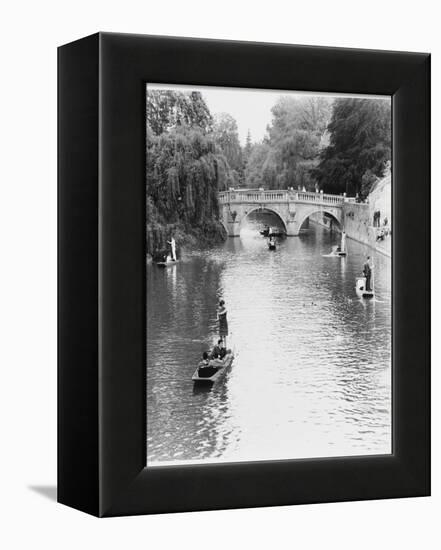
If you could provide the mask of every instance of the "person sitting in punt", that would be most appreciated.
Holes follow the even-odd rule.
[[[163,249],[158,248],[157,247],[153,253],[152,257],[155,262],[163,262],[167,261],[167,251]]]
[[[211,355],[211,359],[209,363],[210,366],[215,366],[220,367],[224,366],[224,361],[226,354],[227,356],[228,351],[223,344],[223,340],[219,338],[217,345],[215,346]]]
[[[384,240],[385,236],[385,231],[382,227],[379,232],[378,232],[376,237],[376,241],[380,241]]]
[[[201,378],[208,378],[214,375],[217,371],[219,367],[212,364],[214,360],[209,361],[209,355],[207,351],[203,352],[203,356],[202,360],[198,363],[198,376]]]
[[[211,353],[211,359],[221,358],[219,357],[221,357],[223,346],[222,348],[223,340],[221,339],[219,339],[217,343],[214,347],[212,352]]]
[[[208,352],[204,351],[202,356],[202,360],[199,362],[198,367],[201,368],[208,367],[209,365],[209,356]]]

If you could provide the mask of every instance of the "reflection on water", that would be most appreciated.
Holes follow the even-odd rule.
[[[337,235],[311,225],[311,230],[299,237],[284,239],[275,252],[268,251],[265,240],[255,232],[244,232],[240,238],[230,239],[222,246],[189,254],[178,264],[166,269],[147,265],[147,464],[265,460],[391,453],[391,261],[354,241],[347,240],[348,258],[323,257],[337,241]],[[210,390],[194,388],[191,378],[203,351],[212,347],[217,335],[216,305],[220,296],[227,302],[230,333],[229,344],[234,347],[236,357],[230,371]],[[376,301],[359,300],[354,292],[355,278],[360,272],[367,253],[374,258]]]

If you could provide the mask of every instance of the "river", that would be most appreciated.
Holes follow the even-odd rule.
[[[347,238],[348,258],[324,257],[338,240],[338,235],[312,223],[304,234],[282,240],[275,252],[268,251],[265,240],[252,227],[243,231],[240,238],[230,238],[222,245],[211,249],[186,253],[177,265],[164,269],[147,264],[147,466],[171,464],[248,461],[381,454],[391,453],[391,259]],[[220,297],[226,301],[230,334],[227,345],[235,351],[234,364],[211,390],[194,388],[191,377],[204,350],[210,349],[217,338],[216,306]],[[367,254],[374,260],[376,301],[361,300],[355,295],[354,286]]]

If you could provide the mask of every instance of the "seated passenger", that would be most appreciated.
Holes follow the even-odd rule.
[[[161,261],[166,262],[167,262],[167,252],[166,250],[162,250],[161,253]]]
[[[209,365],[211,367],[216,368],[216,370],[223,367],[224,365],[223,361],[219,356],[218,358],[212,359],[210,360]]]
[[[201,378],[208,378],[214,375],[217,371],[219,367],[211,365],[212,361],[209,361],[209,354],[205,351],[203,354],[203,359],[199,362],[198,367],[198,376]]]
[[[221,356],[222,344],[223,343],[222,339],[219,339],[217,343],[217,345],[215,345],[211,354],[211,358],[214,359],[215,359]]]
[[[204,351],[203,354],[202,359],[199,363],[197,367],[202,368],[209,365],[209,357],[208,352]]]

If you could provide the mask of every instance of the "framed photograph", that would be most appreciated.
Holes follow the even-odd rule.
[[[430,495],[430,55],[422,54],[100,33],[59,48],[59,435],[58,501],[95,515],[110,516]]]

